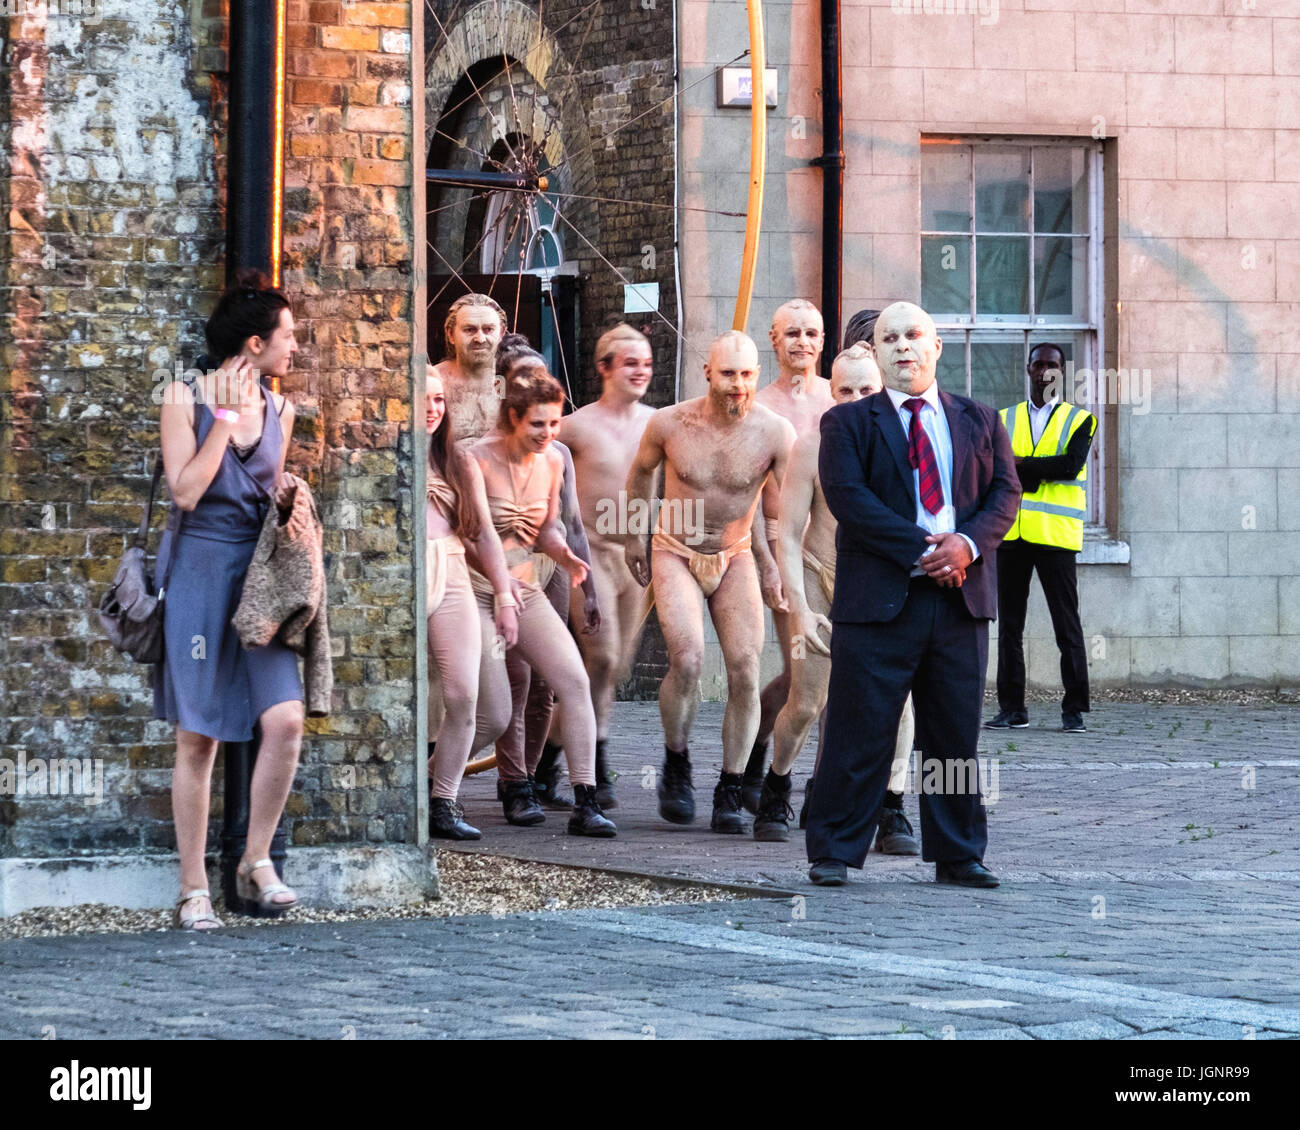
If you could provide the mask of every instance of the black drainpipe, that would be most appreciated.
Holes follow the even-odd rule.
[[[230,0],[226,276],[227,286],[233,283],[237,270],[251,267],[272,275],[272,239],[273,180],[276,5],[265,0]],[[250,786],[261,729],[255,726],[252,742],[224,743],[224,799],[220,865],[222,892],[228,909],[257,916],[257,903],[243,903],[236,894],[235,871],[245,848],[248,827]],[[271,859],[282,878],[287,850],[282,827],[272,839]],[[223,359],[217,358],[210,363],[218,366]]]
[[[826,331],[825,349],[822,358],[822,374],[829,379],[833,361],[839,350],[842,320],[843,179],[844,174],[842,84],[840,27],[841,23],[840,0],[821,0],[820,9],[822,39],[821,66],[823,154],[809,162],[823,170],[822,249],[822,276],[821,309]]]

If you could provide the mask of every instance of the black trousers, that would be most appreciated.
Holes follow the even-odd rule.
[[[920,793],[922,853],[926,862],[982,859],[987,843],[986,815],[979,789],[976,755],[988,651],[988,621],[972,619],[957,589],[942,589],[926,578],[913,578],[901,613],[888,623],[835,623],[831,638],[831,667],[823,747],[805,835],[809,860],[835,859],[860,869],[865,861],[888,785],[898,725],[908,692],[914,695],[917,744],[924,752],[923,773],[914,784]]]
[[[1025,669],[1023,637],[1031,579],[1036,570],[1046,598],[1060,655],[1060,667],[1063,689],[1062,712],[1087,712],[1090,708],[1087,657],[1079,614],[1075,551],[1036,545],[1019,539],[1003,543],[997,552],[998,596],[998,648],[997,693],[1001,710],[1023,710],[1025,706]]]

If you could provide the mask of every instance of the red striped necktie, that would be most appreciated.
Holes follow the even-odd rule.
[[[937,460],[931,442],[921,423],[920,412],[926,401],[918,396],[904,401],[904,405],[911,413],[908,453],[909,465],[919,473],[920,502],[929,514],[937,514],[943,505],[943,496]]]

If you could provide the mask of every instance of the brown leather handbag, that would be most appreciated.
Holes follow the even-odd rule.
[[[164,653],[163,628],[165,592],[175,554],[175,539],[179,532],[182,512],[174,505],[170,507],[167,527],[172,530],[172,544],[162,585],[155,594],[146,552],[153,506],[163,469],[162,457],[156,457],[148,502],[135,536],[123,555],[111,586],[100,601],[97,612],[101,624],[115,649],[128,655],[138,663],[161,663]]]

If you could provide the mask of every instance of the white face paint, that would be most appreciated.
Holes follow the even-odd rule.
[[[882,378],[886,386],[911,396],[921,395],[934,383],[938,359],[942,350],[942,343],[928,314],[912,303],[895,303],[882,312],[875,328],[875,351]]]

